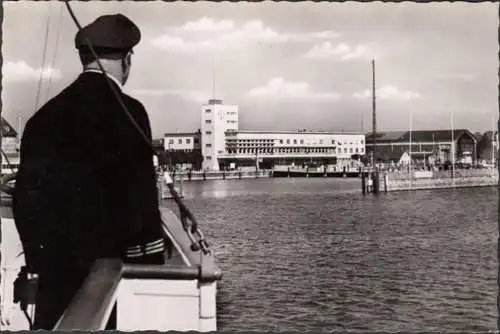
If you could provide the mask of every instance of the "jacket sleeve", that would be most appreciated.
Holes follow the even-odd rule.
[[[130,145],[133,149],[129,152],[127,165],[133,167],[128,170],[129,176],[127,181],[128,185],[128,196],[130,205],[136,205],[137,209],[136,213],[139,220],[141,233],[131,243],[126,250],[126,259],[130,262],[153,263],[163,263],[165,246],[161,215],[159,208],[158,194],[155,169],[153,162],[153,157],[151,148],[136,130],[131,135],[135,136],[134,144]],[[131,98],[131,112],[134,119],[142,130],[149,142],[153,141],[149,119],[145,109],[141,103]]]

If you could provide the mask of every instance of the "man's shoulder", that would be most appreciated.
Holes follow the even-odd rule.
[[[138,100],[134,98],[127,94],[123,93],[122,95],[124,100],[125,105],[129,108],[131,112],[137,115],[146,116],[147,118],[147,113],[145,108],[143,104]]]
[[[139,108],[145,110],[145,109],[142,103],[137,99],[125,93],[123,93],[123,96],[126,103],[137,108]]]

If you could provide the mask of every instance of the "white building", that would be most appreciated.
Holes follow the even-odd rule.
[[[219,156],[225,154],[226,138],[225,137],[226,132],[235,132],[239,130],[238,121],[238,106],[234,105],[224,105],[221,100],[211,99],[206,105],[202,105],[201,116],[201,132],[202,154],[204,158],[203,163],[203,169],[208,170],[219,170],[219,164],[218,160]]]
[[[5,154],[6,155],[2,155],[2,163],[1,174],[8,174],[17,171],[20,163],[19,142],[18,133],[2,116],[1,121],[2,145],[2,149]]]
[[[258,163],[261,168],[271,168],[277,165],[325,165],[337,168],[350,167],[355,167],[356,163],[352,156],[360,156],[365,154],[365,135],[356,133],[308,132],[304,131],[288,132],[280,131],[276,132],[264,131],[240,131],[238,132],[227,132],[225,137],[226,143],[224,154],[219,154],[219,161],[224,168],[231,165],[244,166],[254,166]]]
[[[184,151],[188,152],[200,147],[200,134],[196,132],[192,133],[166,133],[164,136],[164,151]]]

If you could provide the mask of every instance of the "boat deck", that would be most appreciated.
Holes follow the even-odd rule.
[[[107,288],[113,287],[108,302],[110,304],[107,310],[102,309],[101,320],[109,318],[110,307],[116,303],[117,307],[117,330],[182,330],[211,331],[216,330],[216,302],[217,282],[222,275],[211,254],[205,254],[200,250],[192,251],[191,241],[176,214],[168,208],[160,207],[164,224],[163,228],[170,245],[165,252],[166,262],[164,266],[125,265],[118,259],[101,261],[93,270],[67,310],[68,314],[62,316],[58,329],[64,330],[69,329],[94,330],[103,329],[101,323],[95,319],[94,324],[99,324],[98,328],[89,328],[88,310],[96,306],[96,300],[90,300],[89,295],[95,295],[95,281],[109,280]],[[24,263],[22,248],[9,205],[0,206],[2,219],[2,241],[1,245],[2,255],[2,293],[0,330],[29,330],[29,323],[17,304],[13,304],[13,283],[16,278],[20,268]],[[105,273],[114,272],[114,276],[102,278]],[[118,271],[109,270],[106,266],[116,267]],[[112,284],[113,280],[120,282],[116,286]]]

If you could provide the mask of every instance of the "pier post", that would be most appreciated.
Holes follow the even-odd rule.
[[[374,173],[373,186],[373,192],[374,194],[378,194],[379,190],[379,173],[377,169]]]
[[[307,166],[306,169],[306,176],[308,179],[309,175],[309,166]]]
[[[242,174],[240,169],[238,172],[239,179],[241,180],[242,178]]]
[[[183,195],[183,175],[184,174],[180,173],[179,188],[179,195],[182,199]]]
[[[366,195],[366,177],[365,173],[362,173],[361,176],[361,180],[362,194],[365,195]]]
[[[157,183],[157,189],[158,201],[160,204],[163,198],[163,192],[164,184],[164,180],[162,175],[161,174],[158,178]]]
[[[192,175],[192,169],[189,169],[188,172],[188,180],[191,181]]]
[[[206,178],[206,173],[207,172],[203,171],[203,179],[205,182]]]
[[[225,173],[225,171],[221,172],[223,173],[222,176],[223,176],[223,180],[227,179],[226,178]]]
[[[290,175],[290,167],[288,167],[287,169],[288,173],[287,176],[289,179]]]
[[[387,171],[385,171],[384,174],[384,192],[387,193],[388,191],[388,180],[389,176]]]
[[[369,171],[367,177],[367,192],[368,194],[372,192],[373,190],[373,175],[371,171]]]

